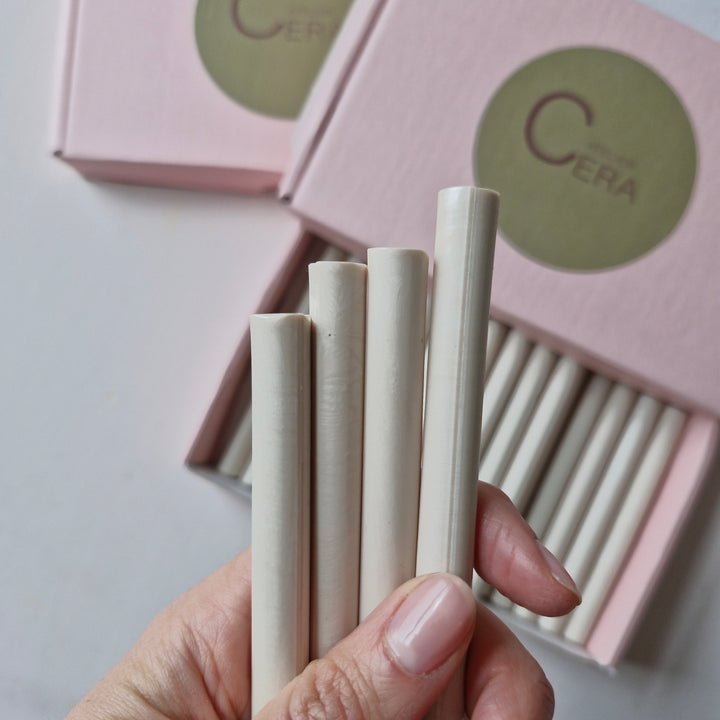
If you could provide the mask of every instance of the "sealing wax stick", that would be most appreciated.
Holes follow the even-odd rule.
[[[361,621],[392,591],[415,574],[415,566],[420,478],[428,257],[424,252],[417,250],[378,248],[368,250],[365,388],[359,614]]]
[[[562,357],[558,361],[543,392],[520,444],[502,481],[501,488],[510,498],[521,513],[525,513],[528,503],[537,483],[539,476],[556,441],[560,431],[576,398],[586,371],[575,361],[568,357]]]
[[[610,390],[612,384],[609,379],[600,375],[593,375],[582,393],[579,403],[572,413],[570,420],[547,471],[543,475],[540,488],[528,512],[527,521],[538,537],[543,538],[560,499],[567,485],[570,475],[578,460]]]
[[[252,416],[251,404],[248,400],[244,405],[238,425],[229,444],[218,465],[218,472],[230,477],[242,477],[248,469],[251,460]]]
[[[622,430],[631,407],[637,394],[627,386],[616,384],[612,389],[602,409],[585,448],[573,473],[546,535],[543,541],[547,548],[562,562],[573,537]]]
[[[246,485],[250,490],[252,487],[252,460],[247,465],[247,466],[243,474],[239,478],[241,482]]]
[[[471,584],[476,509],[480,427],[482,413],[483,381],[491,281],[499,198],[496,192],[470,187],[455,187],[439,192],[433,278],[433,294],[428,362],[416,572],[420,574],[438,571],[451,572]],[[430,717],[454,720],[464,717],[464,700],[462,676],[460,672],[430,712]]]
[[[480,463],[478,480],[496,486],[500,484],[503,474],[514,453],[532,414],[533,410],[556,360],[556,356],[547,348],[541,345],[535,345],[530,354],[517,382],[516,386],[498,424],[495,432]]]
[[[485,362],[484,378],[487,378],[501,348],[507,332],[507,327],[497,321],[490,319],[488,325],[488,335]]]
[[[333,245],[327,245],[323,250],[316,262],[337,262],[346,261],[350,258],[347,253]],[[304,288],[297,301],[297,306],[293,311],[300,313],[309,313],[309,288],[306,276]]]
[[[564,431],[557,450],[549,467],[540,480],[540,486],[527,515],[528,523],[540,539],[544,540],[552,518],[569,481],[572,471],[578,460],[610,390],[612,383],[607,377],[594,374],[582,392],[580,400],[572,413],[567,427]],[[517,615],[528,620],[537,618],[532,612],[523,607],[515,606],[514,610]]]
[[[352,631],[358,622],[360,533],[365,339],[366,265],[347,262],[318,262],[309,265],[309,305],[312,322],[313,374],[313,425],[311,605],[311,625],[310,648],[311,659],[323,656],[333,645]]]
[[[652,433],[642,460],[636,471],[628,492],[616,516],[609,534],[586,585],[583,595],[583,603],[573,613],[565,630],[565,637],[576,643],[584,643],[612,586],[658,487],[664,477],[668,462],[675,448],[685,421],[685,414],[676,408],[667,406],[662,412]]]
[[[250,320],[252,365],[253,417],[253,462],[256,475],[252,507],[252,621],[251,626],[252,662],[252,712],[253,716],[306,666],[309,655],[309,574],[311,381],[310,320],[305,314],[253,315]]]
[[[526,359],[531,346],[529,341],[518,331],[511,329],[508,333],[496,360],[488,376],[487,382],[484,393],[480,442],[480,451],[482,455],[490,441],[520,372]]]
[[[601,549],[603,537],[607,533],[618,508],[623,493],[632,481],[632,475],[646,446],[648,438],[660,411],[660,401],[646,395],[641,395],[635,404],[613,455],[601,479],[590,506],[567,553],[564,566],[581,590]],[[560,632],[568,620],[568,616],[543,619],[542,626],[550,632]]]

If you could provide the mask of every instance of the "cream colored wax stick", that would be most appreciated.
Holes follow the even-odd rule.
[[[543,467],[573,404],[575,403],[580,386],[585,376],[585,370],[575,361],[568,357],[560,357],[543,392],[520,444],[502,480],[501,489],[508,495],[519,510],[524,513]]]
[[[546,547],[562,561],[607,463],[614,449],[636,395],[629,387],[617,383],[612,389],[604,405],[576,467],[573,472],[544,540]]]
[[[481,457],[488,445],[523,366],[531,347],[530,341],[515,329],[509,330],[491,370],[488,375],[484,391],[480,443],[480,451]]]
[[[319,262],[309,265],[309,305],[313,328],[313,431],[311,605],[311,628],[310,651],[312,659],[323,656],[333,645],[352,631],[358,620],[364,381],[365,341],[366,265],[347,262]]]
[[[418,575],[438,571],[454,573],[470,584],[472,576],[482,395],[491,281],[499,198],[495,192],[471,187],[454,187],[439,192],[433,276],[433,296],[427,378],[416,571]],[[463,673],[458,673],[431,711],[430,717],[455,720],[464,717]]]
[[[419,502],[428,260],[426,253],[418,250],[378,248],[368,250],[364,433],[363,450],[362,521],[360,563],[360,620],[364,619],[382,600],[401,584],[414,576]]]
[[[540,486],[527,515],[527,521],[540,540],[544,541],[551,521],[566,488],[573,469],[577,462],[612,386],[611,381],[606,377],[594,374],[582,392],[578,404],[573,411],[550,465],[540,480]],[[515,606],[513,612],[527,620],[537,619],[535,615],[524,607]]]
[[[504,471],[511,459],[529,421],[533,410],[556,360],[556,356],[547,348],[541,345],[535,345],[529,356],[480,464],[478,477],[480,481],[496,486],[500,484]]]
[[[632,481],[632,475],[646,446],[648,438],[660,411],[660,401],[647,395],[641,395],[635,404],[613,455],[601,479],[586,515],[566,555],[564,566],[581,591],[592,568],[592,564],[601,550],[603,538],[607,533],[618,508],[622,495]],[[550,632],[559,633],[568,621],[568,616],[544,619],[543,628]]]
[[[250,467],[251,455],[252,423],[251,419],[252,413],[251,403],[248,401],[243,407],[238,425],[228,446],[218,464],[218,471],[229,477],[242,478]]]
[[[334,245],[327,245],[322,251],[317,262],[339,262],[349,260],[349,254]],[[309,313],[309,290],[307,277],[306,275],[304,288],[297,301],[297,306],[294,312]]]
[[[251,442],[252,426],[251,419],[252,413],[250,396],[241,400],[242,405],[239,422],[229,443],[223,453],[218,464],[218,471],[224,475],[231,477],[240,478],[242,482],[248,485],[252,484],[250,468],[251,462]],[[302,277],[296,273],[286,294],[294,299],[286,300],[280,305],[290,305],[289,312],[306,314],[308,310],[308,300],[307,275],[303,266]],[[329,245],[323,249],[319,259],[323,261],[334,261],[346,259],[348,254],[334,246]]]
[[[306,666],[309,656],[310,465],[311,391],[310,319],[303,314],[253,315],[250,322],[251,334],[253,408],[253,456],[256,475],[252,507],[252,620],[251,624],[252,710],[253,716]]]
[[[548,526],[561,498],[573,469],[582,453],[583,449],[611,388],[612,384],[608,378],[594,374],[582,392],[580,400],[573,412],[548,469],[543,475],[540,488],[527,514],[527,521],[536,534],[541,538],[545,536]]]
[[[652,433],[642,460],[635,473],[628,492],[617,514],[596,564],[589,577],[583,595],[583,602],[573,613],[565,630],[565,637],[576,643],[583,643],[588,637],[599,612],[612,586],[658,487],[665,474],[665,470],[679,438],[685,421],[685,414],[674,407],[667,406],[662,412]]]
[[[490,319],[488,325],[488,335],[485,362],[484,378],[486,380],[502,346],[507,332],[507,327],[497,321]]]

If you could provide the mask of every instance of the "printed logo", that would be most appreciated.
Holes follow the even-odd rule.
[[[199,53],[205,68],[219,87],[231,98],[246,108],[268,116],[291,119],[297,116],[315,77],[350,5],[350,0],[198,0],[195,18],[195,35]]]
[[[546,264],[567,270],[589,271],[605,269],[627,263],[650,251],[669,235],[682,216],[691,195],[696,169],[696,147],[691,124],[677,96],[657,74],[637,61],[619,53],[597,48],[571,48],[542,56],[521,68],[503,84],[488,104],[475,138],[474,165],[476,183],[501,192],[499,227],[504,237],[520,251]]]

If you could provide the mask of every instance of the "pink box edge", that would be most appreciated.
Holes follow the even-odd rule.
[[[589,654],[603,664],[613,666],[617,664],[629,643],[645,608],[670,558],[677,539],[690,514],[699,491],[707,476],[712,459],[717,451],[720,434],[720,421],[700,412],[689,417],[677,450],[660,489],[645,520],[639,529],[630,556],[585,644]]]
[[[244,320],[239,332],[240,340],[218,385],[214,396],[209,405],[185,459],[185,464],[192,469],[198,471],[208,471],[211,464],[217,461],[220,448],[224,439],[223,430],[231,413],[234,398],[249,362],[249,317]],[[289,243],[287,249],[275,266],[270,282],[255,304],[253,312],[264,312],[276,305],[289,281],[307,249],[310,241],[310,236],[306,229],[298,224],[289,231]]]
[[[52,99],[49,132],[49,153],[63,161],[87,178],[102,181],[221,192],[255,194],[276,193],[286,167],[257,167],[249,165],[242,167],[149,161],[120,156],[85,157],[68,150],[69,117],[72,108],[73,80],[81,0],[61,0],[56,33],[56,67],[52,87]]]

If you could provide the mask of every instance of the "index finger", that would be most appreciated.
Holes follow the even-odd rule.
[[[580,604],[581,596],[572,579],[559,562],[538,540],[535,534],[507,496],[500,489],[479,482],[475,542],[475,568],[479,575],[512,601],[538,614],[552,616],[564,615]]]

